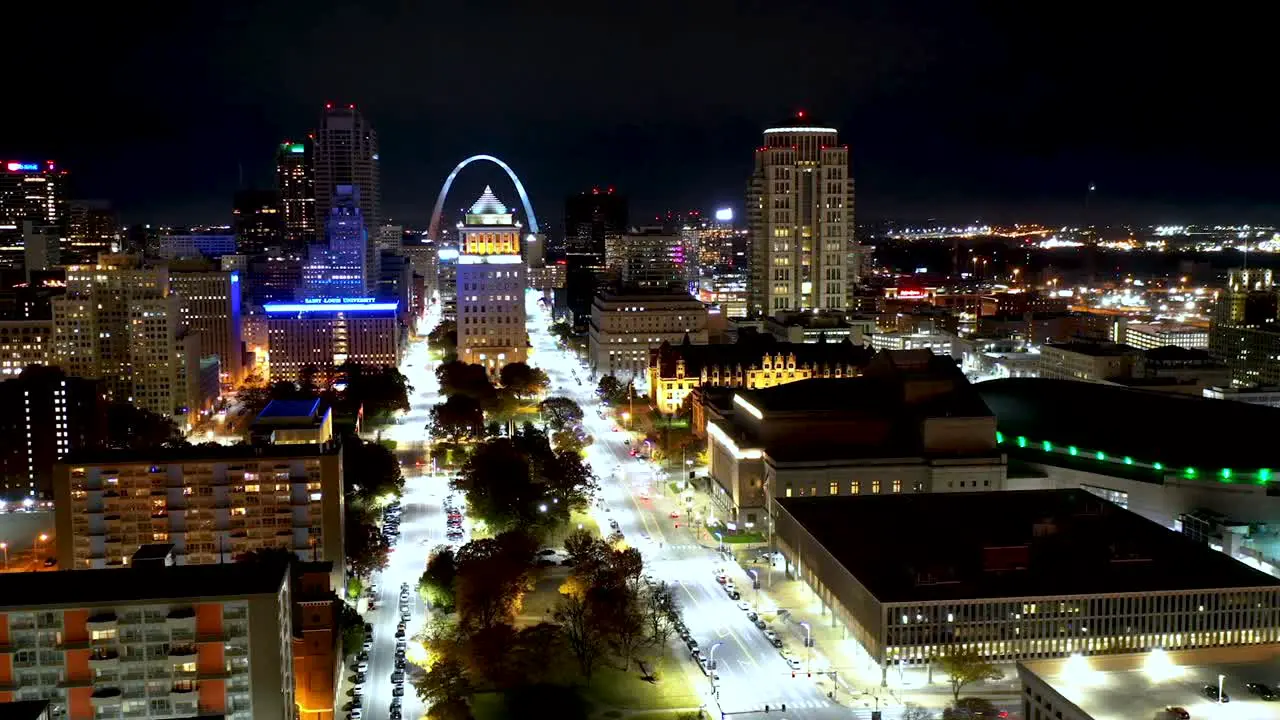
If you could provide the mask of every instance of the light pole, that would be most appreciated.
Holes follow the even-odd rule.
[[[1218,697],[1217,701],[1220,705],[1223,701],[1223,689],[1224,675],[1219,673],[1218,678]]]
[[[3,552],[4,558],[4,568],[7,572],[9,568],[8,549],[8,542],[0,542],[0,548]]]
[[[718,542],[718,552],[723,553],[724,548],[723,545],[723,540],[721,532],[716,531],[713,533],[716,538]]]
[[[802,625],[806,631],[805,648],[806,646],[806,673],[809,674],[811,673],[810,665],[812,640],[811,639],[811,625],[807,622],[803,621],[799,624]]]
[[[716,667],[714,657],[716,649],[723,643],[717,642],[712,645],[712,646],[709,652],[708,667],[709,675],[711,681],[713,696],[716,694]]]
[[[37,536],[34,546],[35,562],[39,562],[40,548],[40,544],[48,540],[48,534],[42,533]],[[35,568],[37,572],[41,566],[37,564]]]
[[[750,568],[746,571],[752,576],[753,581],[754,599],[754,609],[758,612],[759,608],[758,605],[758,600],[760,585],[758,574],[758,570],[754,568]]]

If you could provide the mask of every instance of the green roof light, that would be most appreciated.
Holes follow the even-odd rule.
[[[1095,458],[1099,460],[1107,460],[1107,455],[1102,451],[1097,451],[1095,454]]]
[[[1188,478],[1193,478],[1197,477],[1197,472],[1196,468],[1192,467],[1185,467],[1184,470],[1184,475]]]
[[[1164,468],[1163,464],[1159,462],[1155,462],[1152,467],[1156,470],[1163,470]]]
[[[1269,468],[1258,469],[1257,475],[1258,479],[1263,482],[1269,482],[1272,478],[1272,472]]]
[[[1016,440],[1019,447],[1024,448],[1027,446],[1027,438],[1024,436],[1018,436]]]
[[[299,154],[305,152],[305,145],[301,144],[293,144],[289,146],[289,152]]]
[[[1221,479],[1224,481],[1230,481],[1232,478],[1232,470],[1229,468],[1223,468],[1220,472]]]
[[[1068,451],[1071,456],[1077,456],[1079,451],[1077,447],[1073,446],[1069,446]]]
[[[1042,447],[1045,452],[1049,452],[1053,450],[1053,446],[1051,442],[1046,440],[1042,442]]]
[[[999,444],[1004,442],[1004,437],[1003,432],[997,431],[995,435],[996,439],[996,443]]]
[[[1133,465],[1134,463],[1133,459],[1128,456],[1123,457],[1124,464],[1129,465]]]

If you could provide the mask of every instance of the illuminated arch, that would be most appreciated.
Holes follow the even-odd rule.
[[[478,154],[467,158],[458,164],[447,177],[435,203],[428,230],[428,237],[433,240],[438,239],[439,225],[444,202],[454,180],[461,170],[472,162],[480,160],[492,162],[504,170],[513,183],[523,204],[530,232],[535,233],[539,232],[536,218],[530,201],[523,185],[510,166],[495,156],[483,154]]]

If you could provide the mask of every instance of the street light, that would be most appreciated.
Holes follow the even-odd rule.
[[[754,568],[750,568],[746,571],[753,577],[754,601],[754,608],[758,613],[758,601],[760,585],[758,574],[758,570]]]
[[[0,542],[0,550],[2,550],[4,555],[4,568],[6,572],[9,568],[8,547],[8,542]]]
[[[48,535],[45,533],[40,533],[37,537],[34,547],[35,561],[39,563],[40,548],[40,544],[48,540]],[[38,564],[35,569],[38,571],[40,566]]]
[[[1224,675],[1219,673],[1218,678],[1218,697],[1217,701],[1220,705],[1223,701],[1223,687]]]
[[[718,544],[718,551],[722,553],[724,551],[722,535],[720,531],[716,531],[712,534],[717,538]]]
[[[799,624],[802,625],[806,631],[806,637],[805,641],[806,651],[806,674],[810,673],[811,648],[812,644],[811,635],[811,627],[809,623],[805,621],[803,621]]]
[[[709,652],[708,667],[712,686],[713,696],[716,694],[716,667],[714,657],[716,649],[723,643],[717,642],[712,645],[712,646]]]

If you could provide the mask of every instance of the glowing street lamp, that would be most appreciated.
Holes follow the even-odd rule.
[[[716,693],[716,667],[714,658],[716,649],[723,643],[717,642],[712,645],[712,646],[709,652],[708,667],[710,680],[711,679],[712,691],[713,697]]]
[[[811,626],[807,621],[803,621],[799,624],[803,626],[806,632],[805,647],[806,645],[806,674],[811,672],[810,666],[812,642],[811,633]]]
[[[0,542],[0,548],[3,552],[4,558],[4,569],[7,571],[9,567],[8,548],[8,542]]]

